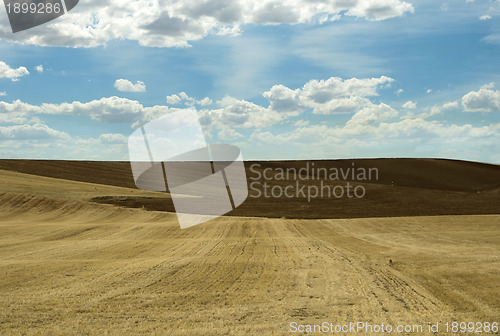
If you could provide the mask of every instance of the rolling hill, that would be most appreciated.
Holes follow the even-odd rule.
[[[250,190],[248,199],[240,207],[227,215],[233,216],[246,216],[280,218],[357,218],[411,216],[492,214],[500,214],[500,166],[473,162],[439,159],[357,159],[353,160],[282,161],[245,162],[248,182],[257,186]],[[136,189],[129,162],[119,162],[0,160],[0,169],[56,178]],[[366,170],[377,168],[377,179],[359,181],[350,174],[335,181],[326,181],[325,184],[332,187],[338,185],[345,188],[347,181],[354,187],[361,186],[366,190],[363,198],[345,197],[338,198],[325,194],[308,200],[307,195],[295,193],[294,197],[274,197],[270,192],[273,187],[283,190],[288,186],[295,186],[298,181],[301,187],[322,189],[319,178],[321,169],[345,171],[353,167]],[[146,197],[132,197],[126,193],[120,196],[100,195],[94,198],[96,202],[161,211],[174,211],[173,202],[157,194]],[[298,175],[290,175],[283,179],[275,179],[280,170],[307,173]],[[266,181],[269,185],[269,192],[266,198],[263,185]],[[268,182],[264,176],[264,171],[273,178]],[[310,169],[304,170],[308,163]]]

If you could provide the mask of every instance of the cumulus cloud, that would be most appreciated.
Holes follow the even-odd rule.
[[[326,80],[312,80],[306,83],[302,88],[292,89],[282,85],[275,85],[268,91],[263,93],[263,97],[267,99],[270,105],[266,107],[231,97],[226,97],[217,102],[219,109],[205,110],[200,111],[201,119],[204,125],[212,129],[222,129],[228,126],[234,128],[261,128],[268,127],[292,117],[300,115],[309,109],[315,114],[359,114],[355,122],[362,123],[371,123],[391,117],[396,116],[397,112],[385,104],[378,105],[371,102],[367,97],[378,95],[378,89],[390,85],[394,80],[388,77],[360,79],[354,78],[344,80],[337,77],[333,77]],[[170,96],[171,101],[177,101],[177,97],[185,100],[187,95],[181,93],[177,96]]]
[[[220,109],[200,111],[203,125],[213,127],[212,131],[218,134],[221,139],[239,139],[242,135],[238,133],[233,137],[227,134],[238,129],[254,129],[248,140],[253,146],[284,145],[289,150],[296,147],[298,153],[309,153],[313,156],[326,156],[342,152],[346,156],[353,155],[345,148],[355,148],[355,154],[364,153],[368,156],[383,156],[390,152],[391,148],[400,148],[396,155],[401,155],[401,147],[410,151],[418,149],[423,154],[416,156],[457,155],[466,151],[487,157],[492,154],[483,148],[493,147],[500,139],[500,123],[483,126],[461,125],[425,119],[439,114],[443,110],[458,109],[459,103],[455,101],[422,108],[422,112],[416,116],[411,113],[398,120],[400,112],[386,103],[376,103],[369,98],[379,94],[379,89],[389,86],[393,80],[386,77],[372,79],[345,79],[335,78],[321,81],[313,80],[298,89],[289,88],[283,85],[276,85],[262,95],[270,102],[267,107],[230,97],[226,97],[218,102]],[[308,111],[316,114],[351,113],[352,117],[342,126],[331,127],[326,124],[313,124],[309,121],[301,120],[286,123],[296,127],[288,128],[271,128],[273,125]],[[413,110],[417,107],[415,102],[410,101],[404,104],[404,108]],[[492,84],[488,84],[480,90],[492,90]]]
[[[417,108],[417,104],[415,102],[411,101],[408,101],[402,105],[403,108],[408,109],[415,109]]]
[[[216,102],[216,106],[209,109],[205,107],[215,104],[209,97],[197,100],[184,92],[167,97],[167,102],[172,105],[183,103],[188,106],[197,105],[204,107],[199,113],[203,124],[213,130],[221,130],[225,127],[236,128],[260,128],[269,127],[288,118],[299,115],[308,109],[317,114],[360,113],[359,118],[369,122],[382,119],[395,113],[391,110],[388,114],[388,105],[374,105],[366,96],[378,96],[378,88],[389,85],[394,79],[383,76],[379,78],[358,79],[354,78],[345,80],[334,77],[327,80],[312,80],[305,84],[303,88],[293,90],[282,85],[274,86],[262,95],[269,101],[269,106],[265,107],[251,102],[227,96]],[[32,105],[16,100],[11,103],[0,101],[0,123],[24,123],[34,116],[46,114],[59,115],[85,115],[95,120],[110,123],[129,123],[136,126],[178,109],[173,107],[163,106],[146,107],[137,101],[118,97],[105,97],[100,99],[87,102],[76,101],[59,104],[52,104]],[[227,138],[240,137],[233,132],[226,131]]]
[[[294,123],[294,126],[301,127],[307,126],[310,122],[307,120],[299,120]]]
[[[479,19],[483,21],[488,20],[493,18],[489,15],[482,15],[484,16],[480,16]]]
[[[470,112],[500,112],[500,91],[496,91],[491,89],[493,84],[489,84],[484,86],[478,91],[472,91],[463,96],[462,101],[462,105],[465,111]]]
[[[173,94],[175,95],[167,96],[167,103],[173,105],[177,104],[181,102],[181,98],[177,95]]]
[[[270,106],[271,110],[283,113],[292,115],[296,115],[300,113],[307,108],[303,103],[301,97],[301,90],[292,90],[286,86],[280,85],[276,85],[262,95],[270,102]]]
[[[357,4],[351,8],[347,11],[347,15],[359,17],[363,17],[371,21],[379,21],[394,17],[401,16],[407,13],[414,13],[414,8],[410,3],[403,2],[396,0],[373,0],[369,1],[360,1],[352,2]]]
[[[210,98],[206,97],[204,99],[197,101],[197,104],[201,106],[208,106],[213,104],[213,102]]]
[[[442,108],[446,110],[449,109],[454,109],[458,108],[459,105],[458,102],[454,101],[455,102],[449,102],[442,105]]]
[[[66,140],[70,138],[68,134],[63,132],[58,131],[51,128],[46,125],[37,123],[38,124],[31,125],[27,124],[23,125],[5,126],[0,126],[0,139],[4,141],[9,140],[39,140],[58,139],[62,139]]]
[[[440,105],[435,105],[428,107],[426,107],[422,109],[424,112],[418,114],[412,113],[408,113],[400,118],[403,119],[426,119],[433,116],[440,114],[443,110],[457,109],[459,105],[458,102],[454,101],[456,102],[450,102]],[[412,104],[408,104],[408,102],[403,105],[403,108],[410,109],[407,107],[404,106],[406,105],[413,106]],[[416,104],[415,104],[414,108],[415,110],[416,108]]]
[[[385,76],[378,78],[371,78],[363,79],[353,78],[344,80],[338,77],[332,77],[326,80],[312,80],[305,84],[302,89],[293,90],[282,85],[276,85],[262,95],[270,102],[270,110],[286,115],[292,116],[296,116],[308,109],[313,109],[313,113],[318,114],[332,114],[353,113],[362,109],[368,105],[370,101],[364,97],[376,96],[379,95],[377,91],[380,87],[389,85],[395,80]]]
[[[222,129],[227,126],[233,128],[261,128],[270,126],[284,119],[284,118],[280,113],[250,102],[230,97],[225,97],[216,103],[222,108],[211,110],[200,110],[200,120],[202,124],[213,128]]]
[[[386,104],[382,103],[378,105],[370,103],[365,108],[354,114],[352,118],[347,122],[346,126],[351,127],[359,125],[376,125],[382,122],[398,116],[398,111],[394,109],[390,106]]]
[[[354,96],[355,97],[341,98],[336,98],[326,102],[322,104],[317,104],[314,109],[312,113],[319,114],[350,114],[355,113],[363,109],[371,104],[370,100],[362,97]]]
[[[24,76],[29,75],[29,71],[24,67],[22,66],[16,69],[11,67],[4,62],[0,60],[0,78],[7,78],[12,80],[13,81],[18,81],[20,78]]]
[[[366,97],[378,95],[377,91],[380,86],[384,84],[388,85],[395,80],[386,76],[382,76],[379,78],[361,79],[355,78],[344,80],[338,77],[332,77],[326,80],[312,80],[305,85],[303,89],[303,95],[315,103],[324,103],[336,97],[357,96]]]
[[[41,112],[40,106],[36,106],[24,103],[17,99],[15,102],[9,103],[0,100],[0,123],[9,123],[22,124],[28,122],[28,117]]]
[[[218,133],[218,137],[223,140],[234,140],[244,138],[244,136],[240,133],[233,129],[229,127],[223,127]]]
[[[124,79],[119,79],[115,81],[114,87],[118,90],[124,92],[146,92],[146,85],[141,81],[137,81],[134,85],[131,81]]]
[[[371,99],[379,94],[379,90],[388,86],[393,80],[387,77],[362,79],[348,79],[332,78],[325,80],[311,80],[299,89],[276,85],[262,95],[269,103],[262,105],[232,97],[225,97],[214,103],[212,108],[205,108],[199,111],[200,121],[210,136],[217,135],[217,139],[231,141],[238,140],[242,145],[254,148],[284,145],[288,149],[296,147],[298,153],[307,153],[313,156],[360,156],[409,155],[417,149],[416,156],[449,156],[472,159],[492,160],[491,153],[500,140],[500,123],[482,126],[462,125],[425,119],[448,109],[457,109],[460,103],[455,101],[419,108],[420,115],[409,114],[398,120],[399,111],[385,103]],[[55,149],[52,153],[64,151],[65,158],[104,158],[123,159],[127,149],[127,138],[122,134],[104,134],[94,139],[70,138],[67,134],[43,125],[36,115],[84,115],[95,120],[111,123],[129,123],[136,127],[143,123],[179,109],[163,106],[145,107],[137,101],[118,97],[110,97],[92,101],[55,104],[31,105],[18,100],[8,103],[0,100],[0,151],[4,157],[16,157],[15,149],[24,144],[22,149],[26,155],[36,156],[46,152],[37,145],[44,141]],[[499,106],[500,92],[494,90],[493,82],[465,95],[461,100],[465,110],[492,111]],[[349,120],[342,124],[323,123],[331,113],[352,113]],[[166,98],[175,103],[201,103],[184,92]],[[316,113],[312,120],[293,118],[304,113]],[[459,155],[465,150],[480,153],[477,157]],[[313,120],[323,120],[314,125]]]
[[[208,106],[213,104],[213,100],[208,97],[206,97],[200,100],[196,100],[195,98],[188,96],[185,92],[181,92],[181,93],[168,96],[167,95],[166,101],[167,99],[167,104],[171,105],[175,105],[180,103],[183,102],[187,106],[192,106],[196,105],[203,106]]]
[[[168,0],[130,0],[114,1],[90,0],[79,4],[78,8],[50,23],[40,26],[34,31],[11,34],[6,16],[0,18],[0,38],[21,43],[48,46],[92,47],[103,45],[112,40],[123,39],[138,41],[141,45],[160,47],[189,47],[189,41],[198,40],[210,34],[239,34],[242,30],[242,26],[249,24],[297,24],[328,21],[344,15],[359,17],[372,21],[379,21],[415,12],[412,4],[401,0],[369,0],[327,1],[293,0],[286,2],[277,2],[273,0],[252,1],[248,0],[207,0],[203,1],[189,0],[184,1]]]
[[[77,101],[70,103],[33,105],[25,103],[19,100],[9,103],[0,101],[0,116],[7,116],[5,122],[11,122],[16,118],[23,120],[28,117],[38,114],[61,115],[84,115],[88,116],[94,120],[111,123],[132,123],[134,126],[154,119],[172,111],[168,106],[161,106],[145,107],[137,101],[124,98],[114,97],[109,97],[84,103]]]
[[[5,96],[8,94],[4,91],[0,91],[0,97]]]
[[[44,70],[44,69],[43,65],[39,65],[35,67],[35,69],[38,73],[42,73]]]

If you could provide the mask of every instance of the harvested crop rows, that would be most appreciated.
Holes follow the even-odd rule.
[[[441,322],[457,320],[491,321],[500,315],[499,293],[500,273],[498,215],[306,220],[226,217],[186,230],[179,230],[175,214],[117,207],[89,202],[89,196],[108,195],[123,195],[125,188],[61,180],[9,172],[0,172],[0,271],[0,328],[7,334],[66,334],[117,335],[140,333],[179,335],[220,335],[263,334],[289,335],[289,323],[353,322],[362,321],[387,324]],[[133,195],[148,196],[148,192],[132,191]]]

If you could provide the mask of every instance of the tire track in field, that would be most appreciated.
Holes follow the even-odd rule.
[[[320,243],[318,248],[324,251],[325,256],[342,260],[345,267],[344,276],[350,280],[345,284],[350,292],[350,297],[355,298],[355,309],[345,317],[355,321],[372,320],[380,320],[390,323],[399,322],[396,312],[404,312],[409,313],[415,318],[421,318],[424,323],[429,316],[438,316],[442,310],[450,310],[445,305],[424,289],[413,281],[386,264],[379,262],[373,255],[378,248],[356,238],[345,235],[343,231],[335,228],[334,221],[323,220],[321,225],[315,226],[305,222],[297,232],[306,237],[316,237]]]

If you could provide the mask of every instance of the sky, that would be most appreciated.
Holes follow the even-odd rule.
[[[286,2],[234,0],[90,0],[81,2],[70,12],[48,23],[17,33],[12,32],[5,8],[0,8],[0,159],[129,160],[127,139],[137,128],[166,114],[188,108],[196,108],[207,142],[239,145],[245,160],[322,159],[408,157],[445,158],[500,163],[500,0],[407,1],[397,0],[291,0]]]

